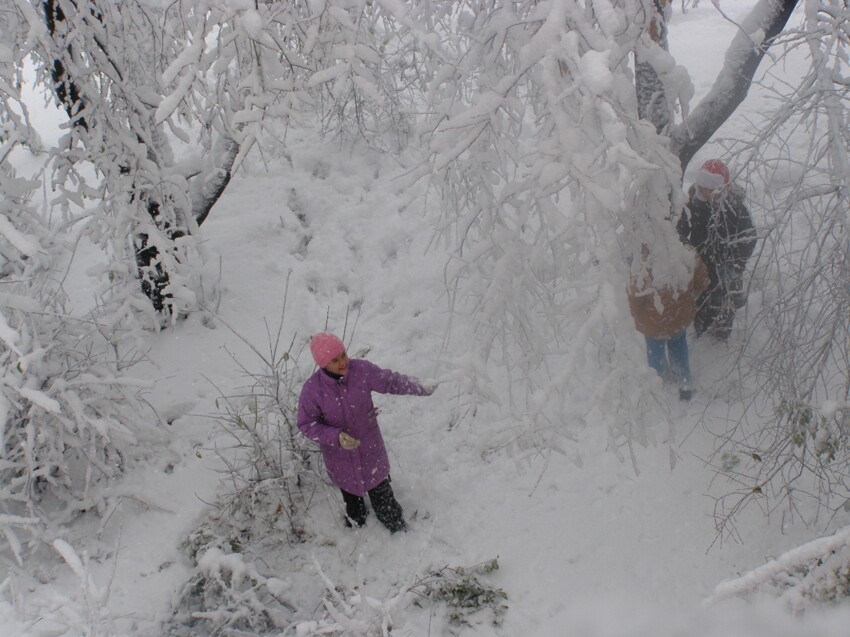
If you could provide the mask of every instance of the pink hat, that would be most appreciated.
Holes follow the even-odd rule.
[[[698,186],[706,188],[710,190],[715,190],[727,186],[730,181],[730,174],[728,169],[722,160],[713,159],[705,162],[695,175],[694,183]]]
[[[344,343],[336,336],[329,332],[319,332],[313,336],[310,342],[310,349],[313,357],[316,363],[320,368],[324,368],[335,358],[346,351]]]

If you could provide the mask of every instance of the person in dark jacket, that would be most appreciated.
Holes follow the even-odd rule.
[[[345,346],[339,338],[329,332],[321,332],[311,337],[310,350],[319,369],[305,383],[300,394],[296,426],[306,437],[319,444],[329,478],[341,490],[346,509],[346,525],[364,526],[368,514],[364,498],[367,494],[379,521],[393,533],[406,530],[402,507],[395,498],[390,482],[388,455],[377,420],[377,411],[372,400],[371,392],[425,396],[432,394],[436,386],[425,387],[418,380],[380,367],[366,360],[348,358]]]
[[[746,303],[743,276],[748,261],[756,246],[756,231],[741,188],[731,182],[728,168],[721,160],[713,159],[705,162],[696,174],[694,183],[689,190],[689,201],[676,227],[683,242],[695,248],[709,270],[710,286],[698,299],[698,310],[694,322],[696,336],[708,333],[723,341],[729,338],[737,309]]]

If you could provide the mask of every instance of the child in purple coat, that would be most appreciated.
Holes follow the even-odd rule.
[[[344,343],[332,333],[322,332],[313,336],[310,343],[311,354],[319,368],[305,383],[300,394],[297,421],[298,428],[306,437],[320,445],[329,478],[341,489],[346,508],[346,525],[364,526],[367,512],[364,496],[368,494],[377,519],[393,533],[406,529],[402,508],[395,498],[390,483],[388,456],[377,420],[377,412],[371,397],[371,392],[425,396],[433,393],[434,387],[426,388],[414,378],[383,369],[366,360],[348,358]]]

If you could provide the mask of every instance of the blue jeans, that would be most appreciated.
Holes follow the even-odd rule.
[[[679,383],[690,383],[692,379],[689,365],[688,348],[687,344],[686,331],[682,331],[667,339],[656,339],[646,336],[647,359],[649,365],[663,378],[671,376]]]

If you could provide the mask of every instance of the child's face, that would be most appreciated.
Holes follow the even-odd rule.
[[[349,359],[345,351],[330,361],[325,368],[329,372],[342,376],[346,375],[348,369]]]
[[[714,190],[701,186],[697,186],[698,191],[700,198],[707,201],[711,199],[714,193]]]

